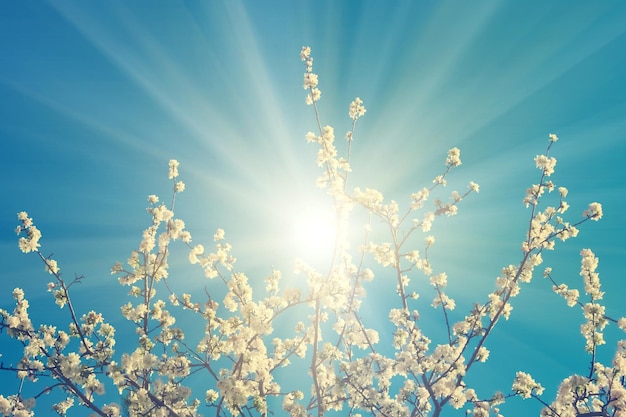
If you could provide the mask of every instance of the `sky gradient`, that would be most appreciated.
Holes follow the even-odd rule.
[[[149,193],[168,197],[167,162],[177,158],[187,190],[177,198],[177,211],[196,241],[209,243],[216,228],[223,227],[243,270],[263,278],[273,266],[289,272],[301,248],[293,244],[291,222],[298,213],[328,202],[316,187],[316,148],[305,141],[305,133],[316,128],[313,110],[304,104],[303,66],[298,57],[302,45],[310,45],[323,96],[319,104],[322,123],[334,126],[339,140],[349,128],[348,105],[357,96],[363,99],[368,113],[359,121],[353,145],[351,186],[374,187],[406,207],[410,193],[425,187],[442,169],[447,149],[459,146],[463,165],[453,172],[448,187],[464,188],[470,179],[480,184],[481,191],[461,204],[459,216],[441,221],[432,230],[438,241],[431,254],[438,269],[447,272],[460,315],[491,291],[502,267],[518,262],[529,213],[522,203],[526,188],[540,179],[532,158],[545,151],[549,132],[560,136],[551,153],[558,160],[554,182],[569,189],[570,220],[578,220],[591,201],[603,203],[604,219],[584,224],[579,236],[543,256],[559,281],[580,289],[580,249],[589,247],[601,258],[599,270],[609,316],[626,316],[622,262],[626,254],[626,175],[623,167],[626,147],[626,3],[621,1],[397,1],[236,1],[112,2],[32,1],[0,3],[0,181],[4,190],[0,212],[0,308],[10,308],[12,288],[22,286],[31,302],[34,318],[46,319],[54,308],[45,287],[49,279],[38,259],[19,253],[15,231],[17,212],[27,211],[43,234],[42,252],[54,254],[66,278],[84,274],[86,280],[76,289],[79,307],[99,309],[114,320],[124,291],[109,274],[111,265],[127,258],[150,220],[144,211]],[[487,397],[494,389],[509,390],[516,370],[526,370],[547,388],[544,400],[552,402],[558,382],[570,374],[587,372],[588,362],[579,328],[583,315],[552,293],[550,284],[539,276],[514,300],[511,320],[500,323],[490,345],[491,357],[469,380],[479,381]],[[502,409],[507,417],[538,415],[539,403],[516,399]],[[201,291],[206,282],[200,273],[182,278],[184,287]],[[18,383],[0,374],[0,394],[12,394]],[[610,333],[604,355],[612,356],[618,333]],[[184,250],[173,266],[186,263]]]

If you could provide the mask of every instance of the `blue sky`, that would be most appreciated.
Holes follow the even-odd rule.
[[[348,103],[359,95],[369,110],[358,126],[352,154],[352,185],[377,188],[402,203],[439,173],[448,148],[460,147],[463,164],[454,174],[449,185],[463,187],[471,179],[481,184],[481,192],[463,203],[458,217],[444,220],[433,229],[437,241],[432,260],[448,273],[451,295],[456,297],[460,315],[491,289],[501,267],[517,262],[528,214],[521,202],[526,188],[539,178],[532,158],[546,149],[548,132],[561,137],[552,152],[558,161],[554,182],[569,188],[572,221],[594,200],[604,204],[604,219],[584,226],[579,237],[543,256],[559,280],[578,286],[579,249],[590,246],[598,256],[608,312],[624,316],[621,260],[625,257],[626,127],[626,2],[532,1],[523,2],[401,1],[268,1],[108,2],[34,1],[0,3],[0,175],[4,198],[0,207],[0,308],[10,307],[10,290],[22,286],[31,300],[34,317],[45,318],[56,313],[44,288],[48,278],[35,257],[19,254],[15,235],[16,213],[25,209],[43,232],[43,252],[53,253],[66,277],[84,274],[87,278],[77,290],[80,305],[116,316],[123,292],[108,272],[113,262],[126,259],[149,221],[144,208],[147,194],[168,195],[167,161],[178,158],[187,189],[177,201],[178,212],[198,242],[209,242],[216,227],[224,228],[244,270],[262,277],[275,265],[288,272],[297,250],[290,242],[290,219],[303,208],[325,198],[315,187],[315,150],[303,137],[316,126],[312,109],[304,104],[300,47],[311,45],[322,92],[321,119],[341,133],[349,128]],[[492,359],[475,374],[488,395],[496,386],[508,390],[516,370],[527,370],[548,388],[545,399],[551,402],[557,382],[569,374],[586,372],[587,363],[578,329],[583,317],[551,292],[550,285],[539,277],[515,300],[512,320],[500,324],[491,346]],[[508,417],[537,414],[540,405],[516,400],[504,409]],[[199,290],[207,283],[199,276],[185,276],[182,285]],[[615,343],[613,338],[604,350],[610,356]]]

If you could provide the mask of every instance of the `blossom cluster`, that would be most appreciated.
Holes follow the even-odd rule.
[[[319,100],[321,96],[321,92],[318,87],[318,75],[312,72],[313,70],[313,59],[310,54],[311,54],[311,47],[303,47],[300,53],[301,60],[305,62],[306,66],[306,71],[304,75],[304,81],[303,86],[305,90],[309,90],[306,99],[306,104],[310,105]]]
[[[323,271],[297,259],[294,272],[298,280],[285,280],[281,271],[273,269],[260,279],[241,270],[224,230],[217,227],[212,242],[196,243],[173,208],[177,195],[185,190],[177,160],[168,161],[168,178],[172,183],[172,202],[167,204],[154,194],[148,196],[148,224],[126,261],[114,263],[111,272],[128,291],[128,298],[119,305],[124,322],[116,328],[98,311],[77,312],[72,302],[73,286],[81,277],[66,281],[56,260],[40,253],[42,235],[26,212],[18,213],[18,247],[24,253],[37,253],[52,281],[46,287],[68,321],[64,326],[32,323],[24,290],[13,290],[13,310],[0,310],[0,331],[19,346],[23,355],[13,363],[0,363],[0,371],[12,372],[27,385],[53,380],[39,394],[54,392],[53,411],[63,417],[82,406],[97,416],[198,416],[206,409],[209,415],[261,415],[322,416],[331,411],[378,416],[442,416],[450,406],[478,417],[502,416],[505,401],[512,397],[540,399],[544,417],[626,415],[626,341],[619,342],[611,365],[598,362],[595,350],[605,343],[603,330],[611,323],[626,331],[626,318],[612,319],[603,306],[597,258],[589,248],[581,252],[582,291],[554,280],[549,266],[543,274],[570,307],[580,306],[585,320],[580,329],[591,357],[588,375],[570,375],[561,384],[552,404],[540,398],[545,388],[523,369],[516,373],[509,392],[485,393],[469,382],[479,363],[489,362],[491,337],[501,319],[509,319],[513,311],[511,301],[531,282],[544,250],[553,250],[558,242],[577,237],[581,223],[602,218],[602,205],[594,202],[584,211],[581,221],[566,221],[568,189],[552,182],[557,160],[549,154],[558,137],[549,133],[547,151],[533,160],[541,173],[538,183],[529,187],[523,200],[530,212],[518,262],[502,267],[491,292],[470,306],[454,299],[447,289],[457,278],[432,261],[429,254],[437,248],[432,225],[458,214],[465,199],[479,192],[480,186],[471,180],[465,190],[446,191],[449,175],[462,165],[460,149],[452,146],[443,158],[443,167],[428,185],[416,188],[405,200],[388,198],[376,188],[351,186],[350,151],[357,121],[367,113],[362,100],[357,97],[347,107],[352,126],[346,136],[345,151],[336,142],[334,127],[321,124],[317,104],[321,96],[309,46],[301,48],[300,57],[305,64],[304,87],[316,115],[317,131],[306,134],[306,141],[317,147],[317,164],[322,172],[316,184],[327,190],[337,215],[337,234],[332,259]],[[169,263],[173,244],[184,246],[187,259],[207,280],[203,294],[179,291]],[[24,397],[21,384],[17,393],[0,393],[0,416],[33,416],[37,399]],[[391,304],[381,328],[363,311],[377,302],[367,294],[373,279],[383,283],[389,294],[375,294]],[[368,218],[364,238],[355,245],[350,216],[358,211]],[[116,335],[124,324],[133,334],[133,350],[116,353]],[[427,334],[421,316],[439,317],[443,336]],[[308,369],[308,382],[284,378],[285,369]],[[200,392],[194,391],[191,375],[201,375],[207,386]],[[105,392],[111,388],[121,396],[120,403],[106,401]]]

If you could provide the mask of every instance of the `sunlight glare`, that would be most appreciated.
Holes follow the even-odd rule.
[[[294,248],[297,256],[302,257],[306,260],[315,260],[329,256],[332,254],[336,230],[336,223],[330,210],[326,208],[312,206],[308,206],[294,214],[292,228],[292,236]]]

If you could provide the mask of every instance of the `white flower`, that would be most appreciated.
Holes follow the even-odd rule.
[[[214,241],[216,241],[223,240],[225,236],[225,233],[223,229],[219,228],[218,228],[215,233],[213,237]]]
[[[53,259],[48,259],[45,261],[46,265],[45,270],[51,274],[55,275],[58,274],[58,273],[60,269],[57,264],[57,261]]]
[[[532,378],[529,374],[522,372],[517,372],[515,379],[512,386],[512,390],[518,394],[523,398],[530,398],[534,390],[537,395],[542,395],[544,388]]]
[[[554,168],[557,162],[556,158],[552,157],[548,157],[544,155],[537,155],[535,158],[536,167],[543,170],[544,175],[549,176],[554,172]]]
[[[307,61],[305,60],[309,59],[311,52],[311,48],[307,46],[303,46],[300,53],[300,57],[302,61]]]
[[[321,96],[321,91],[317,88],[312,88],[310,92],[308,93],[306,97],[305,102],[308,106],[314,104],[312,103],[319,100]]]
[[[189,254],[189,261],[192,265],[199,262],[198,257],[198,255],[202,255],[204,252],[204,248],[202,245],[198,244],[192,248]]]
[[[219,393],[216,391],[212,389],[208,389],[210,390],[207,390],[205,395],[206,401],[207,403],[211,404],[215,402],[216,402],[219,397]]]
[[[583,212],[583,216],[590,218],[595,221],[597,221],[602,218],[603,214],[602,207],[601,203],[595,202],[589,205],[588,209]]]
[[[349,117],[354,120],[355,120],[364,115],[366,111],[366,109],[363,105],[362,101],[358,96],[355,100],[351,102],[349,109]]]
[[[488,349],[487,349],[483,346],[481,346],[478,351],[476,355],[476,359],[480,362],[486,362],[490,353]]]
[[[53,410],[57,412],[60,416],[65,416],[67,412],[68,409],[72,407],[74,403],[74,399],[70,397],[65,400],[55,404],[52,406]]]
[[[304,79],[303,88],[306,89],[312,89],[317,87],[318,83],[318,78],[317,74],[311,73],[305,73],[304,75]]]
[[[444,175],[438,175],[433,179],[433,183],[436,184],[440,184],[444,186],[444,188],[447,184],[447,182],[443,176]]]
[[[307,143],[315,142],[319,140],[317,136],[314,132],[310,132],[310,130],[306,135],[306,139]]]
[[[446,165],[452,167],[456,167],[462,164],[461,160],[460,159],[460,150],[456,147],[449,149],[448,154],[446,160]]]
[[[43,235],[41,233],[31,222],[29,226],[25,226],[27,234],[27,237],[21,237],[18,242],[18,246],[23,253],[36,252],[38,247],[40,247],[39,241]],[[25,225],[33,220],[29,218],[24,223]]]
[[[177,160],[173,159],[169,161],[169,171],[168,178],[171,179],[178,177],[179,174],[178,171],[179,162]]]
[[[441,273],[431,277],[430,280],[431,285],[436,286],[445,287],[447,284],[447,274],[445,273]]]

